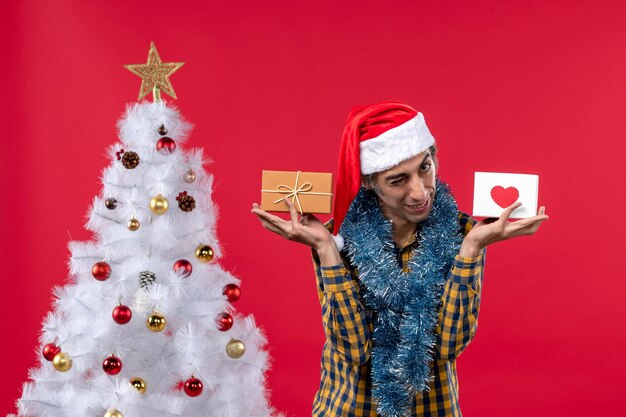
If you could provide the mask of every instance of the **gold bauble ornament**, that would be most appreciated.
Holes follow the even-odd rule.
[[[228,356],[234,359],[238,359],[238,358],[242,357],[245,352],[245,347],[244,343],[240,340],[236,339],[231,339],[228,343],[226,347],[226,352]]]
[[[149,330],[153,332],[160,332],[165,329],[166,323],[166,317],[161,314],[155,311],[148,318],[146,323]]]
[[[69,371],[72,367],[72,359],[66,353],[60,352],[54,356],[53,361],[53,365],[56,370],[61,372],[65,372]]]
[[[209,246],[208,245],[200,244],[197,248],[195,254],[196,258],[200,261],[206,263],[210,262],[213,259],[214,253],[213,249]]]
[[[140,222],[136,219],[135,218],[131,218],[127,223],[127,227],[130,231],[134,231],[138,230],[140,226]]]
[[[189,168],[186,172],[184,176],[184,181],[188,183],[192,183],[195,181],[196,177],[196,175],[193,169]]]
[[[130,384],[141,394],[145,394],[147,386],[146,385],[145,381],[141,378],[137,377],[134,377],[130,379]]]
[[[104,415],[104,417],[123,417],[123,414],[119,411],[115,409],[109,409]]]
[[[167,199],[161,195],[159,194],[151,199],[150,204],[150,210],[155,214],[159,215],[163,214],[168,211],[169,204]]]

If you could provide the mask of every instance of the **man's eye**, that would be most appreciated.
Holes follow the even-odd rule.
[[[399,184],[404,181],[404,178],[399,178],[401,179],[395,179],[390,182],[391,185],[395,185]]]
[[[431,166],[431,163],[427,163],[423,165],[420,168],[421,171],[425,171],[424,172],[429,170]]]

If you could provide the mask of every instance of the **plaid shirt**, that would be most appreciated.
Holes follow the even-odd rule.
[[[344,257],[344,264],[323,268],[314,252],[314,263],[326,337],[321,364],[321,382],[313,407],[313,416],[352,417],[377,416],[375,403],[371,395],[372,386],[370,356],[371,352],[372,316],[373,312],[366,310],[361,302],[357,280],[358,274]],[[458,385],[455,360],[472,340],[477,327],[484,256],[482,252],[477,258],[467,258],[457,255],[445,283],[436,331],[437,337],[435,356],[433,360],[433,376],[429,391],[416,394],[412,406],[412,416],[461,416],[458,398]],[[398,250],[398,258],[403,270],[407,271],[408,262],[418,244],[415,236]],[[475,220],[463,213],[459,213],[459,225],[465,236],[472,227]]]

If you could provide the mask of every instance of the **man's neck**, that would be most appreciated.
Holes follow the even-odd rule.
[[[396,244],[402,247],[406,242],[410,240],[415,233],[417,229],[418,224],[416,223],[410,222],[405,219],[399,218],[390,213],[386,210],[384,206],[380,206],[384,216],[391,221],[392,225],[393,234],[393,238]]]
[[[392,221],[393,225],[393,237],[395,242],[398,246],[402,246],[413,237],[417,229],[417,224],[405,222]]]

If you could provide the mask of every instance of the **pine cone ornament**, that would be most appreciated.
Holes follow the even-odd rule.
[[[188,195],[187,191],[183,191],[175,198],[178,202],[179,208],[183,211],[187,212],[191,212],[195,207],[195,200],[192,196]]]
[[[148,290],[151,286],[156,280],[156,276],[153,272],[149,271],[143,271],[139,273],[139,279],[140,287],[144,289],[144,290]]]
[[[122,157],[122,162],[125,168],[129,169],[133,169],[137,167],[139,163],[140,159],[138,154],[137,153],[132,151],[124,152],[124,153]]]

